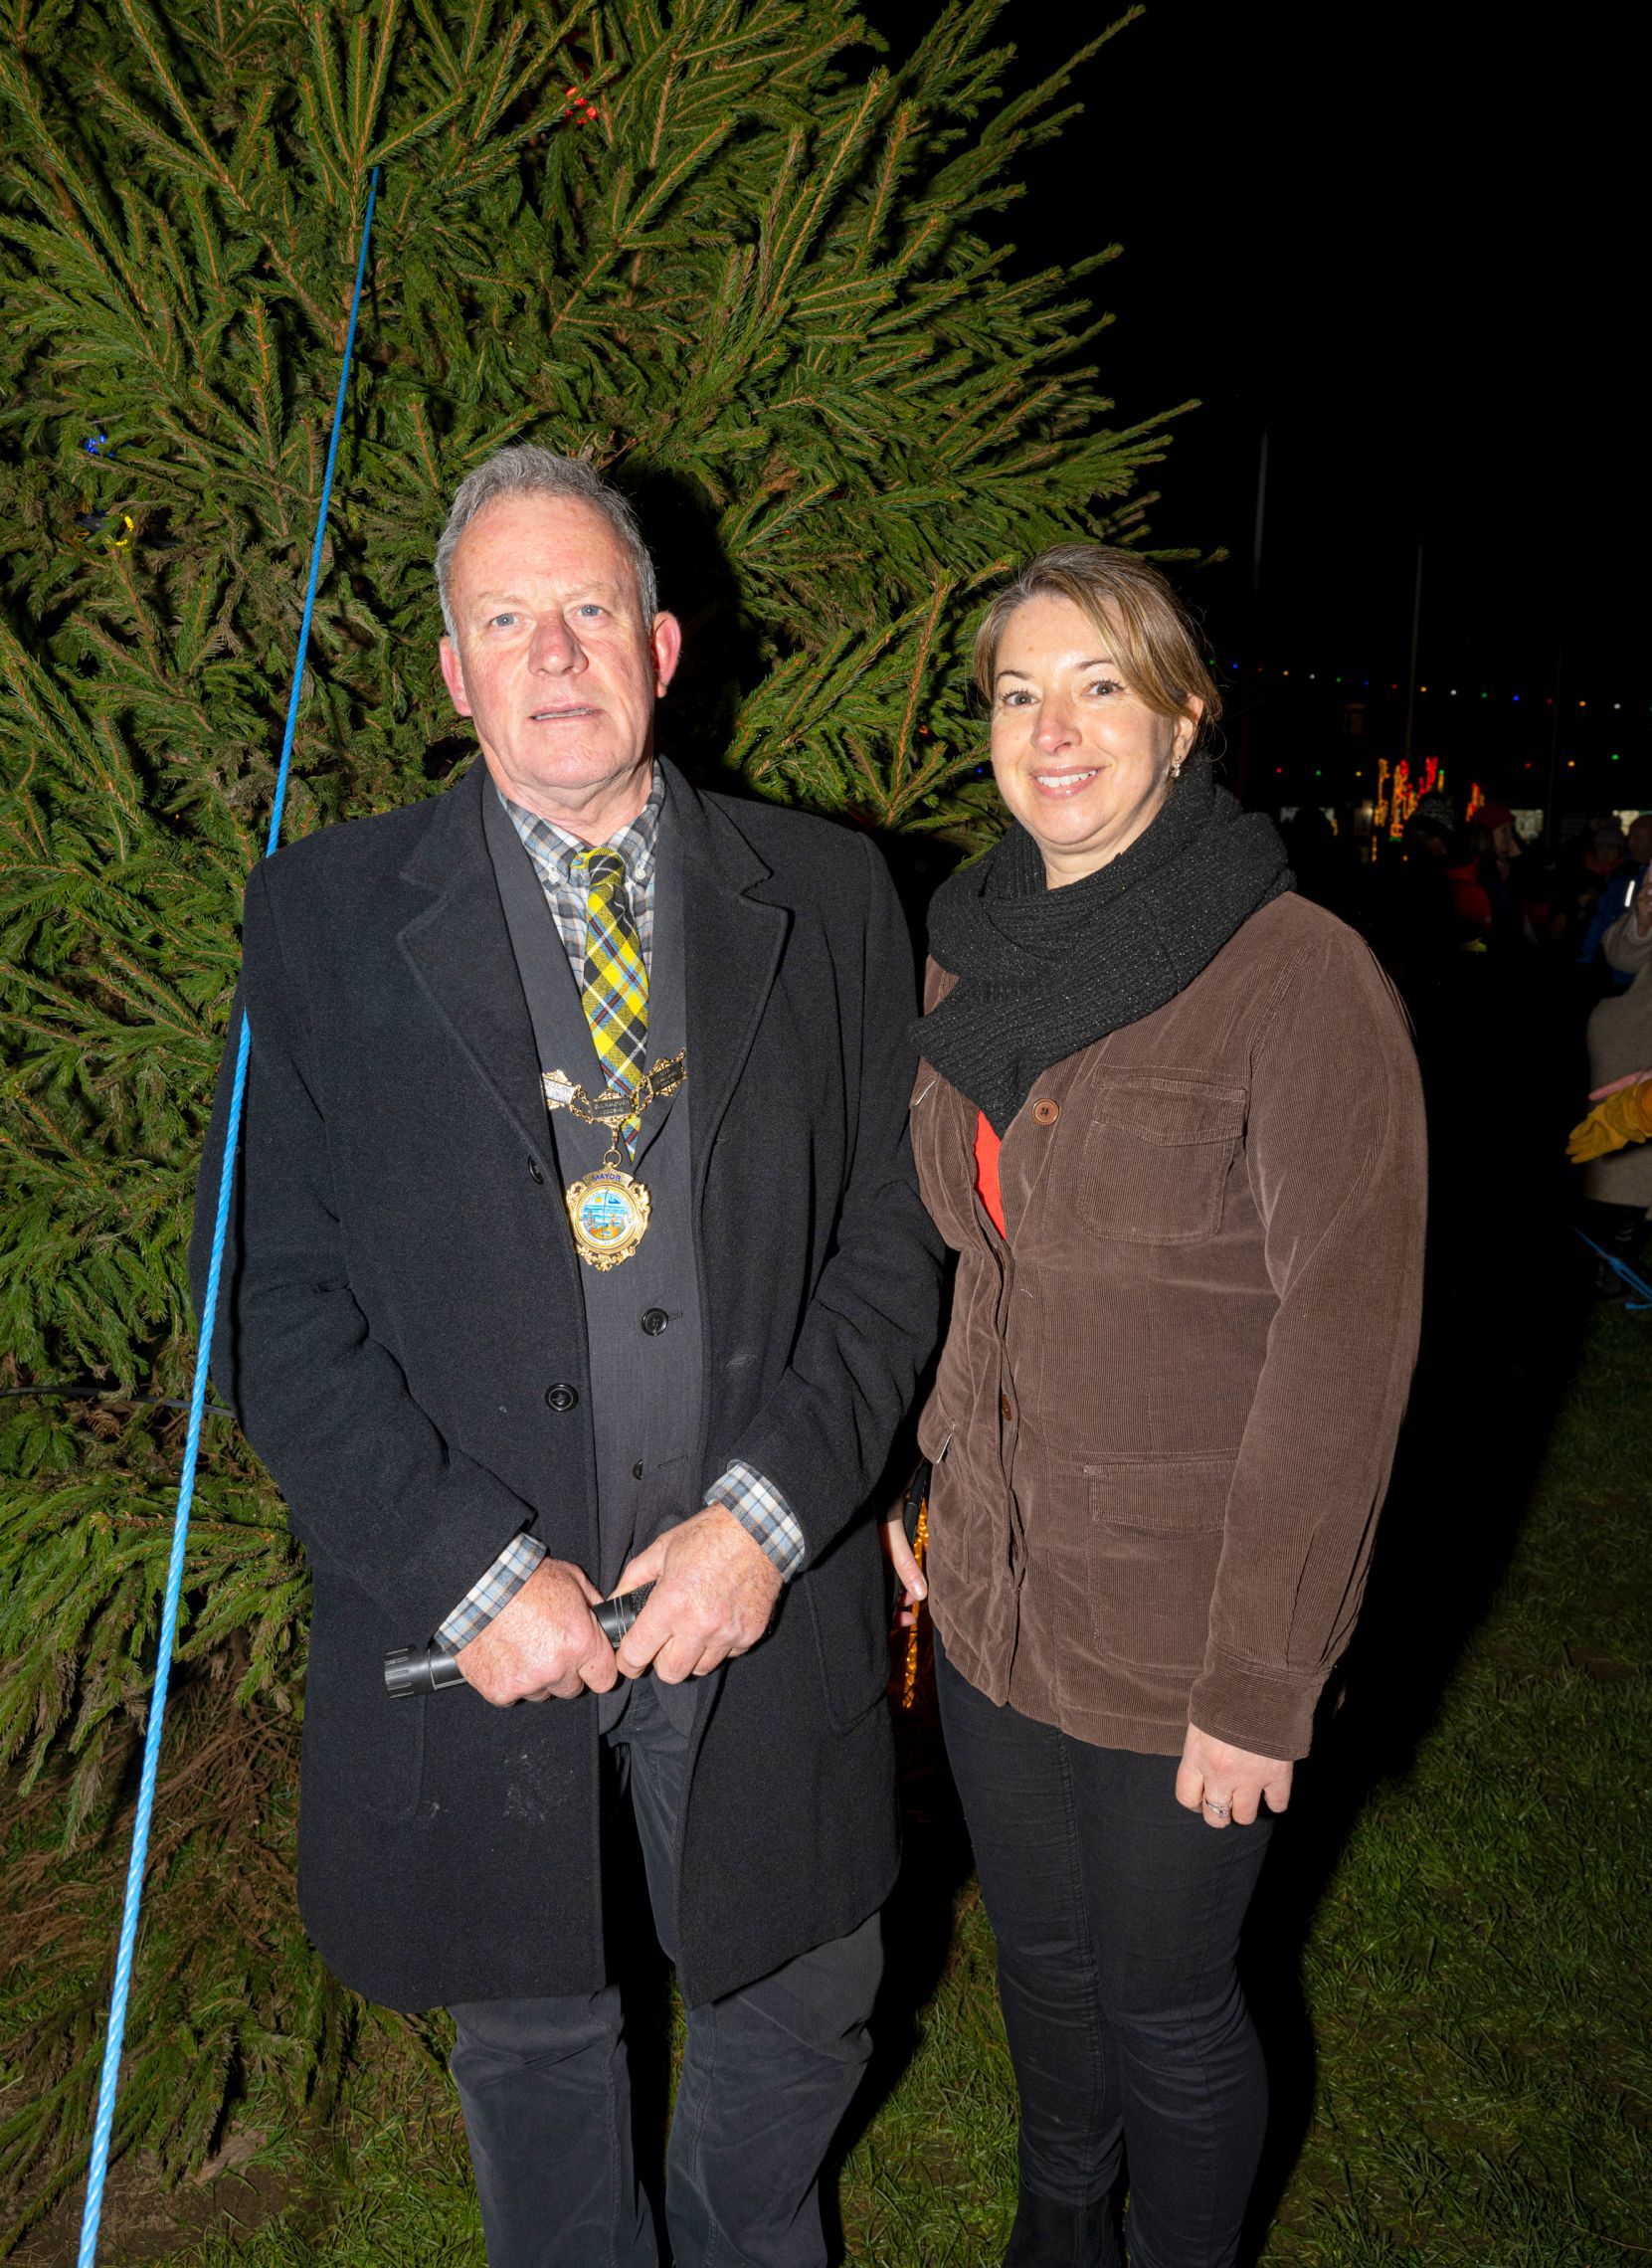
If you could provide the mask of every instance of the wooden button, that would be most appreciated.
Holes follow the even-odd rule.
[[[1007,1395],[1002,1395],[1001,1400],[1001,1414],[1004,1420],[1009,1423],[1013,1416],[1011,1403]]]
[[[1059,1116],[1060,1104],[1052,1098],[1042,1096],[1032,1104],[1032,1117],[1036,1123],[1046,1126],[1053,1124]]]

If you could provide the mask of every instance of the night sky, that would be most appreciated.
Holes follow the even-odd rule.
[[[1640,246],[1628,244],[1631,71],[1618,10],[1498,11],[1456,4],[1273,6],[1157,0],[1079,76],[1084,114],[1032,167],[1031,191],[1005,226],[1026,258],[1070,260],[1117,239],[1124,251],[1093,286],[1118,321],[1099,346],[1103,376],[1124,421],[1196,395],[1159,479],[1155,539],[1233,553],[1229,566],[1178,574],[1223,661],[1257,659],[1265,671],[1251,733],[1252,791],[1277,756],[1299,794],[1318,763],[1331,775],[1400,738],[1417,545],[1425,550],[1415,747],[1500,781],[1509,802],[1540,802],[1554,736],[1562,798],[1652,803],[1652,693],[1641,665],[1642,509],[1641,371]],[[1117,10],[1021,2],[1003,19],[1021,74],[1049,68]],[[1260,436],[1271,437],[1259,610],[1252,618],[1249,585]],[[1362,742],[1347,739],[1340,703],[1368,699]]]

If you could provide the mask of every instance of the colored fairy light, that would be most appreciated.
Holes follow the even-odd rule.
[[[111,445],[105,432],[100,430],[83,442],[84,452],[92,458],[101,457],[108,451]]]
[[[116,550],[129,548],[135,529],[135,522],[129,513],[91,507],[76,515],[74,525],[78,533],[74,540],[84,537],[101,539]]]

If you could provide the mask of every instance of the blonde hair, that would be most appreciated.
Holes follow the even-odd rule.
[[[974,651],[975,680],[984,698],[991,704],[1001,642],[1010,617],[1024,603],[1045,593],[1068,599],[1108,641],[1110,653],[1126,685],[1153,711],[1167,717],[1186,717],[1193,700],[1202,704],[1195,747],[1202,744],[1221,713],[1221,692],[1203,658],[1200,634],[1163,573],[1139,555],[1116,546],[1074,541],[1049,547],[1032,558],[994,599],[977,632]]]

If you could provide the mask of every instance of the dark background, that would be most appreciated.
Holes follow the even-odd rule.
[[[1099,344],[1100,367],[1123,424],[1196,396],[1203,406],[1179,420],[1151,522],[1155,542],[1229,551],[1227,564],[1175,571],[1203,619],[1233,698],[1226,735],[1252,801],[1344,801],[1402,745],[1417,544],[1425,554],[1414,752],[1441,757],[1454,791],[1475,778],[1513,805],[1542,805],[1553,759],[1558,803],[1573,812],[1652,803],[1652,693],[1640,669],[1642,480],[1638,291],[1627,224],[1633,119],[1624,15],[1582,6],[1539,17],[1446,1],[1305,6],[1154,0],[1077,78],[1084,113],[1030,167],[1030,195],[1007,214],[1004,229],[1025,260],[1070,262],[1116,240],[1123,252],[1091,287],[1118,322]],[[1001,21],[1018,51],[1012,85],[1055,66],[1120,10],[1020,1]],[[1269,459],[1260,587],[1250,590],[1259,448],[1266,429]],[[899,46],[904,5],[873,14]]]

